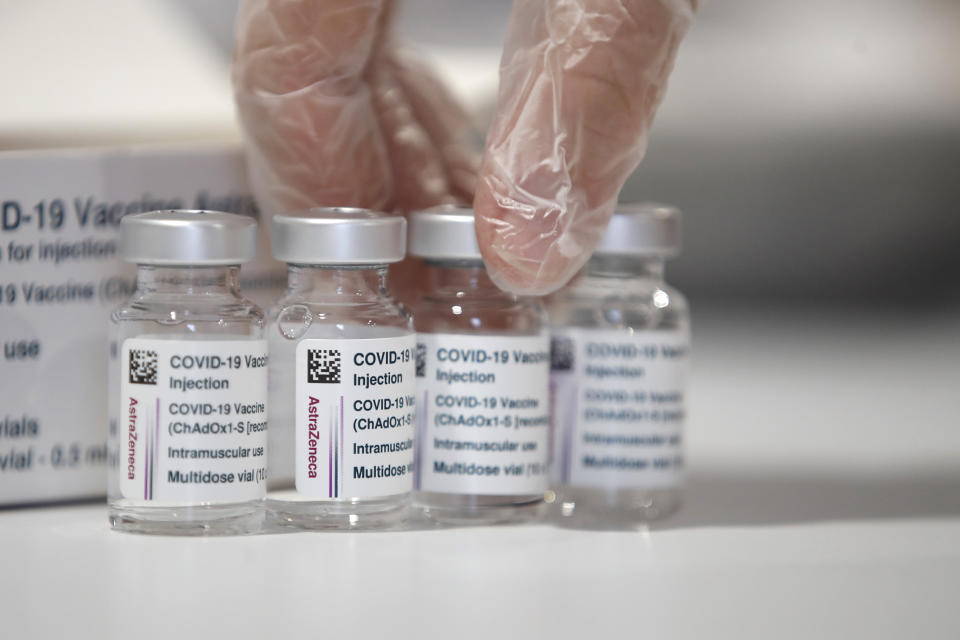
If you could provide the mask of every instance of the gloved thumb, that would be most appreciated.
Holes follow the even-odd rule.
[[[477,236],[492,279],[502,288],[519,294],[542,295],[565,284],[586,262],[604,231],[624,182],[642,159],[654,113],[662,98],[679,43],[691,21],[698,0],[515,0],[501,65],[499,102],[487,143],[475,200]]]

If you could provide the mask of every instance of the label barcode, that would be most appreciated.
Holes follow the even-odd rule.
[[[133,384],[157,385],[158,361],[157,352],[151,350],[131,349],[129,353],[129,382]]]
[[[341,382],[341,355],[339,350],[335,349],[308,349],[307,382],[312,384],[321,383],[327,383],[336,384]]]

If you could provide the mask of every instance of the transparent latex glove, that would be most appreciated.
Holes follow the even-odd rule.
[[[516,0],[502,58],[498,108],[488,138],[475,201],[478,238],[493,280],[502,288],[519,293],[546,294],[560,287],[586,262],[603,233],[612,214],[620,190],[645,153],[648,129],[663,95],[679,42],[691,21],[698,0]]]
[[[523,294],[544,294],[562,286],[588,258],[607,224],[622,184],[641,159],[654,112],[661,99],[680,39],[691,21],[697,0],[515,0],[502,61],[500,96],[478,181],[474,184],[474,159],[468,148],[466,117],[436,80],[397,46],[388,33],[391,0],[248,0],[240,11],[233,77],[238,110],[248,138],[248,157],[255,193],[268,212],[318,205],[355,205],[402,212],[433,204],[475,198],[478,240],[493,279],[504,289]]]
[[[418,59],[396,44],[389,34],[391,0],[247,0],[238,11],[232,78],[238,114],[246,135],[248,169],[259,204],[270,214],[318,206],[352,206],[400,212],[446,203],[472,200],[479,156],[471,147],[469,118],[442,84]]]

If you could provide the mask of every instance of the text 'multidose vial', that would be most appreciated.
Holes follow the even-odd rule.
[[[663,281],[664,260],[679,251],[680,221],[677,210],[653,204],[619,208],[591,259],[574,280],[549,300],[552,335],[551,390],[553,409],[551,480],[556,492],[554,507],[561,523],[584,527],[628,525],[668,514],[679,506],[684,465],[682,436],[685,417],[685,379],[689,350],[689,324],[687,303],[681,294]]]
[[[121,223],[121,257],[138,265],[136,292],[111,315],[110,394],[110,444],[112,461],[109,488],[109,517],[114,528],[151,533],[184,534],[233,534],[254,532],[261,527],[266,489],[267,453],[267,347],[261,310],[239,294],[238,281],[239,265],[252,259],[256,250],[256,222],[252,218],[226,213],[194,211],[159,211],[125,216]]]
[[[416,502],[428,518],[449,522],[489,523],[537,517],[547,484],[549,405],[549,338],[545,329],[543,309],[538,302],[517,298],[498,289],[486,273],[474,232],[473,212],[469,209],[444,207],[411,214],[410,253],[426,260],[420,299],[412,306],[417,334],[417,373],[418,433]]]
[[[378,528],[394,525],[406,517],[413,483],[415,339],[410,318],[387,293],[387,265],[404,259],[407,222],[401,217],[361,209],[327,208],[273,217],[272,240],[274,257],[289,264],[287,291],[269,311],[268,333],[271,351],[271,487],[268,497],[268,514],[279,524],[305,528]]]

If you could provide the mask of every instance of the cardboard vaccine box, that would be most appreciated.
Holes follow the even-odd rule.
[[[121,149],[12,151],[0,152],[0,506],[103,496],[105,492],[108,460],[107,375],[109,313],[132,293],[136,267],[119,261],[119,221],[125,214],[165,208],[215,209],[257,216],[259,212],[248,188],[241,147],[230,143],[200,145],[193,143],[177,147],[154,145]],[[243,268],[242,277],[246,292],[261,304],[270,296],[263,291],[283,280],[283,267],[271,259],[265,228],[262,224],[258,261]]]

